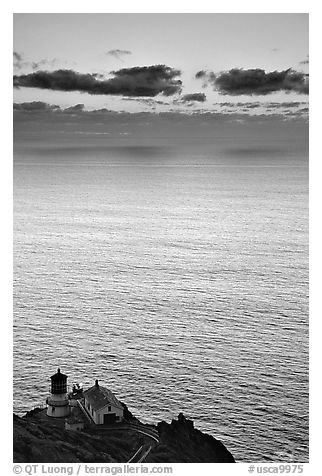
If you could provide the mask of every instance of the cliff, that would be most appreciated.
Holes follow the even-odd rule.
[[[153,441],[150,437],[135,430],[131,425],[141,423],[129,411],[127,415],[129,424],[117,425],[109,430],[95,427],[86,429],[81,432],[64,430],[64,420],[46,417],[42,410],[27,413],[24,417],[13,416],[13,462],[18,463],[37,463],[41,462],[62,463],[84,462],[99,463],[116,463],[127,462],[141,446],[145,448],[150,448],[150,452],[143,461],[149,463],[199,463],[234,462],[234,458],[221,442],[212,437],[194,428],[192,421],[188,420],[181,414],[169,424],[161,421],[156,427],[149,426],[150,430],[159,433],[159,442]]]
[[[146,462],[193,463],[234,463],[235,461],[232,455],[221,442],[212,436],[195,429],[192,421],[187,419],[180,413],[177,420],[172,420],[171,424],[164,422],[160,422],[157,426],[160,442],[152,450],[147,458]]]
[[[71,431],[64,430],[52,424],[47,424],[33,419],[33,417],[23,418],[13,415],[13,461],[16,463],[37,463],[41,462],[45,463],[52,462],[70,463],[75,462],[103,462],[108,463],[117,461],[107,452],[107,447],[101,439],[84,433],[80,437],[79,433]]]

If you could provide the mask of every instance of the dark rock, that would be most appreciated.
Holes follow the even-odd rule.
[[[160,443],[153,448],[146,462],[193,463],[199,463],[203,462],[212,463],[231,463],[236,462],[231,454],[221,442],[210,435],[204,433],[194,428],[193,421],[186,419],[182,413],[180,413],[177,420],[172,420],[171,425],[163,421],[157,424],[160,439]]]
[[[43,409],[41,408],[35,408],[31,410],[27,412],[26,411],[25,417],[32,417],[39,413],[43,411]]]
[[[124,418],[125,420],[130,422],[139,423],[141,422],[130,412],[130,411],[125,403],[120,401],[120,402],[124,409],[124,414],[123,412]]]

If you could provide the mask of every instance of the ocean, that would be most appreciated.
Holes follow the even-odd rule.
[[[308,159],[304,151],[281,142],[275,148],[247,143],[229,146],[226,138],[194,144],[190,141],[150,144],[74,145],[30,147],[14,155],[14,410],[19,414],[45,402],[51,377],[59,366],[71,385],[77,382],[87,388],[96,380],[110,388],[142,422],[170,421],[182,412],[194,421],[195,427],[220,439],[239,462],[285,461],[308,462]]]

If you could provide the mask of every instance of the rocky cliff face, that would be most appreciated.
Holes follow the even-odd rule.
[[[210,435],[204,433],[194,428],[193,421],[186,419],[181,412],[176,420],[172,420],[171,424],[164,422],[160,422],[157,426],[160,439],[160,443],[153,448],[146,462],[193,463],[234,463],[235,461],[231,454],[221,442]]]
[[[234,458],[221,442],[212,437],[194,428],[193,422],[187,419],[181,414],[169,424],[161,421],[154,429],[158,431],[160,442],[156,443],[148,437],[128,428],[123,430],[107,431],[100,429],[91,429],[80,432],[66,431],[62,420],[41,416],[41,412],[30,412],[23,418],[14,415],[13,422],[13,459],[15,463],[59,462],[63,463],[82,462],[99,463],[126,463],[141,445],[152,446],[151,450],[145,462],[150,463],[199,463],[234,462]],[[133,415],[128,412],[129,421],[140,422]]]

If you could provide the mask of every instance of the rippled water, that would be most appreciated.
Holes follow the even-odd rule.
[[[69,383],[81,382],[88,387],[97,378],[116,393],[141,420],[149,422],[167,421],[181,412],[194,419],[196,427],[221,439],[238,461],[308,461],[308,161],[294,153],[218,149],[210,145],[204,149],[181,147],[133,147],[94,149],[47,150],[16,156],[14,166],[14,400],[16,412],[45,401],[51,375],[60,367],[69,377]]]

